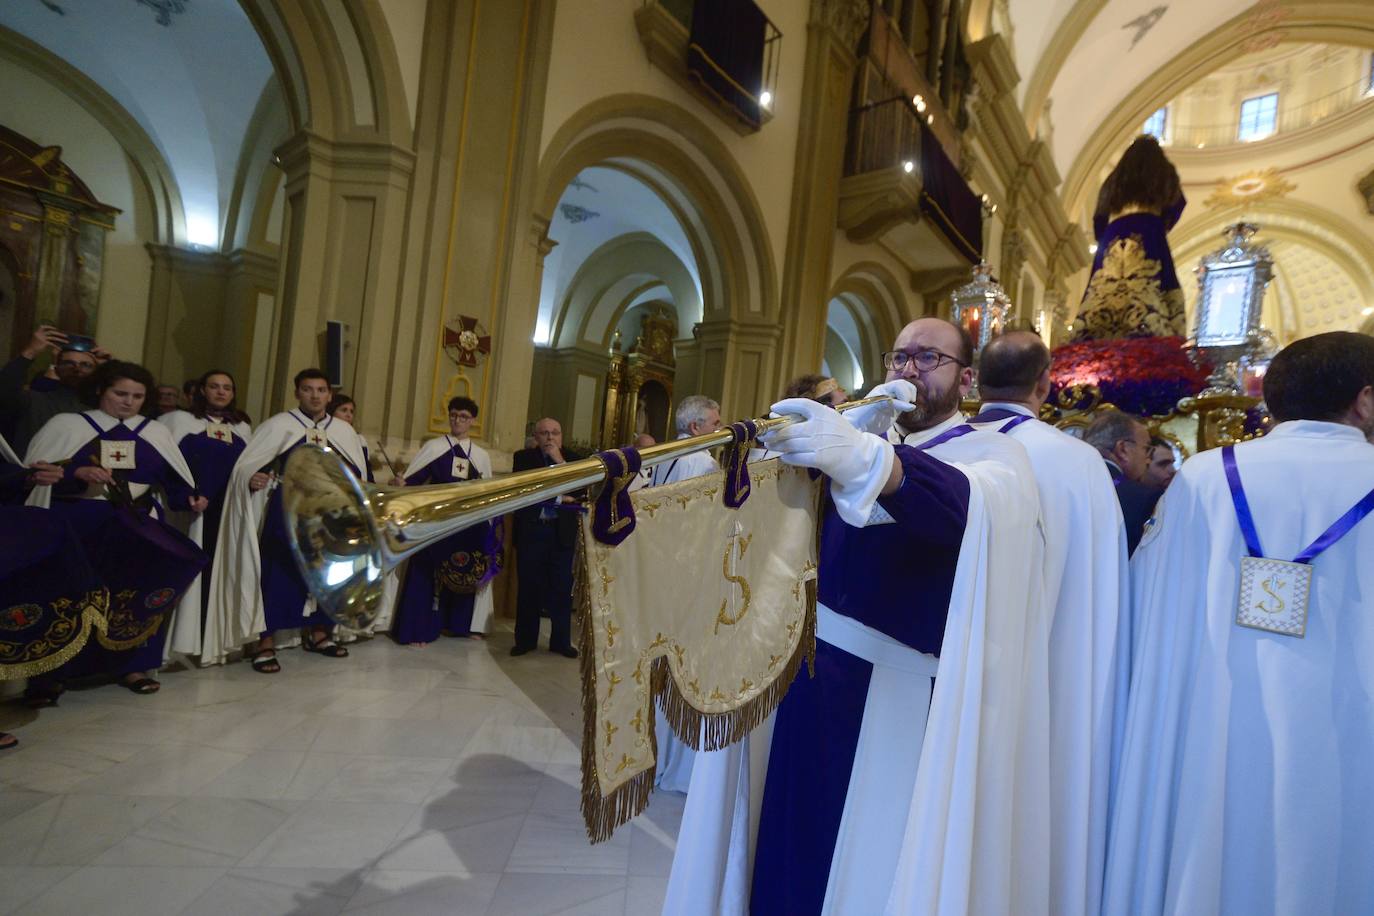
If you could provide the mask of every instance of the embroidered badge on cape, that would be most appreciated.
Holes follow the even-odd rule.
[[[108,470],[136,470],[135,453],[135,442],[128,440],[100,440],[101,450],[100,463],[102,467]]]
[[[1246,556],[1241,558],[1240,587],[1236,618],[1236,624],[1284,635],[1302,638],[1305,634],[1309,595],[1313,570],[1311,565],[1266,558]]]

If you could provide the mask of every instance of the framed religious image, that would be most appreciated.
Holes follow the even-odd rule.
[[[1203,276],[1199,298],[1198,323],[1196,338],[1198,346],[1206,347],[1244,344],[1250,329],[1250,318],[1255,276],[1254,263],[1210,267]]]
[[[1264,293],[1273,272],[1273,259],[1264,247],[1250,241],[1259,227],[1252,224],[1238,223],[1228,227],[1223,234],[1227,240],[1225,247],[1202,258],[1197,271],[1199,286],[1194,336],[1198,349],[1247,348],[1252,335],[1259,331]],[[1236,359],[1239,352],[1222,358]]]

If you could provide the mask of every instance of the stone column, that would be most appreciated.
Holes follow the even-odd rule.
[[[868,26],[870,11],[868,0],[812,0],[807,35],[800,126],[797,143],[781,294],[783,326],[780,357],[771,376],[774,388],[780,390],[785,379],[801,372],[817,371],[821,361],[838,210],[838,191],[848,128],[849,104],[856,60],[854,48]],[[707,370],[702,379],[717,378]]]
[[[143,357],[144,365],[158,378],[174,385],[223,363],[221,335],[227,284],[230,268],[230,260],[218,252],[191,250],[150,243],[146,247],[152,262],[148,314]]]
[[[271,409],[278,410],[289,401],[291,377],[300,369],[322,363],[322,337],[328,320],[342,321],[347,327],[343,386],[359,403],[365,428],[377,429],[397,359],[392,347],[393,331],[398,320],[396,296],[406,200],[415,158],[411,151],[369,140],[331,141],[305,130],[277,148],[277,162],[286,174],[286,213],[279,287]]]

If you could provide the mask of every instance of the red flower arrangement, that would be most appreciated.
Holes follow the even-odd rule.
[[[1180,337],[1143,337],[1075,342],[1058,347],[1053,351],[1051,399],[1056,398],[1059,391],[1077,384],[1091,384],[1098,387],[1104,400],[1127,412],[1142,416],[1164,415],[1173,411],[1181,398],[1195,396],[1205,385],[1211,366],[1194,364]]]

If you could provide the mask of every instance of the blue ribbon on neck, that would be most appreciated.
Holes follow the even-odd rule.
[[[1017,426],[1034,418],[1003,408],[993,408],[979,414],[967,423],[957,426],[926,442],[915,447],[919,450],[927,450],[977,430],[974,425],[1010,418],[1009,422],[1000,427],[997,432],[1008,433]]]
[[[1228,485],[1239,524],[1250,555],[1257,558],[1264,557],[1256,525],[1240,477],[1233,446],[1225,446],[1222,451],[1222,459]],[[1346,535],[1362,520],[1374,510],[1374,490],[1371,490],[1290,562],[1308,565],[1319,555]]]

